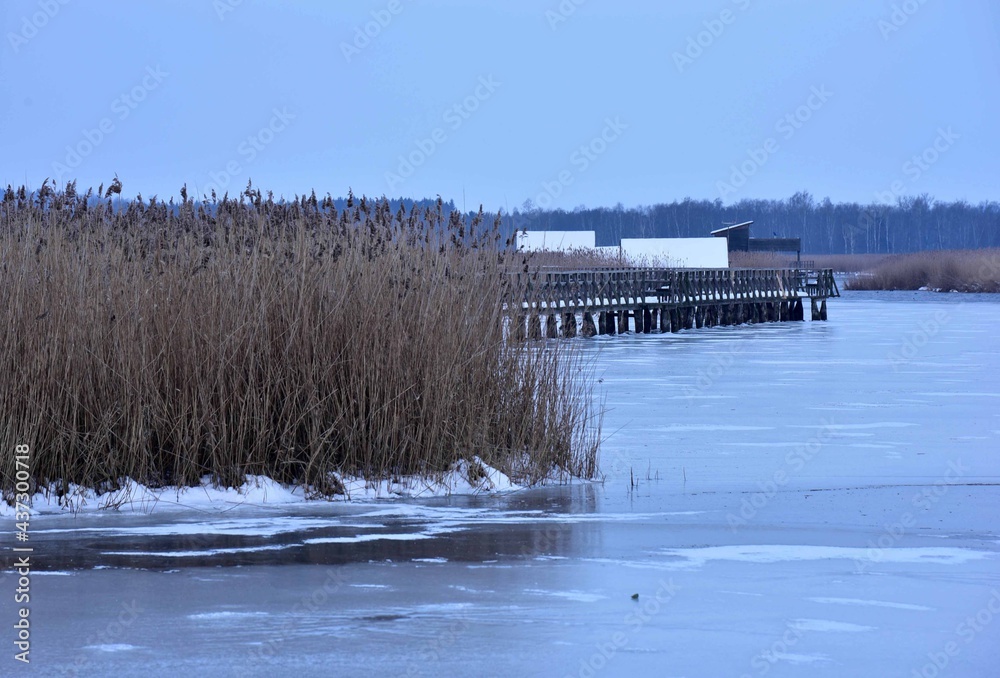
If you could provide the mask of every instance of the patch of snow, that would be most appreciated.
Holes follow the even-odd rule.
[[[303,544],[350,544],[363,542],[387,540],[390,541],[408,541],[421,540],[433,538],[434,535],[422,532],[418,533],[395,533],[365,534],[348,537],[337,537],[317,538],[304,540]]]
[[[819,603],[882,607],[896,609],[919,611],[933,611],[933,608],[915,604],[891,602],[875,600],[823,597],[812,597],[807,600]]]
[[[172,487],[152,488],[126,478],[119,489],[98,495],[93,489],[71,484],[64,496],[58,497],[54,485],[38,492],[31,498],[30,504],[33,516],[85,512],[113,511],[144,514],[171,509],[186,510],[224,511],[240,506],[278,506],[330,499],[318,496],[311,488],[283,485],[267,477],[250,475],[240,488],[222,488],[213,486],[210,476],[205,476],[197,487]],[[378,481],[334,474],[334,479],[342,484],[345,492],[338,499],[354,501],[368,501],[387,498],[418,498],[505,493],[525,489],[507,475],[476,457],[469,461],[459,461],[446,473],[437,477],[408,476]],[[571,477],[561,469],[556,469],[538,484],[571,484],[575,482],[590,482]],[[0,501],[0,517],[12,516],[15,508]],[[187,529],[182,525],[173,527],[180,530]],[[303,528],[301,524],[291,529]]]
[[[812,663],[831,660],[827,655],[819,654],[814,654],[808,655],[793,653],[774,652],[769,655],[779,661],[786,661],[790,663],[797,664]]]
[[[526,589],[525,593],[542,596],[548,596],[562,598],[578,602],[596,602],[600,600],[606,599],[606,596],[579,591],[574,590],[568,591],[549,591],[537,589]]]
[[[873,631],[876,627],[855,624],[828,620],[806,619],[793,620],[790,624],[794,629],[805,631],[830,632],[844,632],[849,633]]]
[[[259,617],[265,617],[270,615],[265,612],[248,612],[226,611],[217,612],[199,613],[187,615],[187,618],[193,620],[217,620],[238,618]]]
[[[675,565],[686,567],[699,567],[716,560],[735,561],[751,563],[771,563],[787,561],[807,561],[835,559],[867,560],[871,554],[868,548],[803,545],[727,545],[710,547],[666,549],[659,553],[682,560]],[[882,549],[879,554],[879,563],[911,563],[932,562],[942,564],[958,564],[993,556],[990,552],[950,547],[915,547],[911,548],[892,548]]]
[[[160,557],[203,557],[224,554],[246,553],[251,552],[284,550],[298,546],[300,544],[285,544],[281,545],[246,547],[239,547],[202,550],[174,551],[104,551],[103,555]]]

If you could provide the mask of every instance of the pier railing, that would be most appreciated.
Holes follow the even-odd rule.
[[[513,274],[515,289],[523,290],[523,310],[598,311],[649,305],[673,307],[694,306],[708,303],[717,304],[796,300],[804,297],[819,300],[840,296],[831,269],[810,270],[800,269],[591,269],[572,271],[543,271]]]

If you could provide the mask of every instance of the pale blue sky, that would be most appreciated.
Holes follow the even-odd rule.
[[[284,195],[306,192],[424,197],[440,194],[460,205],[515,208],[527,200],[555,207],[651,204],[685,198],[784,198],[801,189],[837,201],[869,201],[928,192],[939,199],[1000,200],[1000,4],[993,0],[843,0],[822,3],[786,0],[707,0],[680,2],[625,0],[408,0],[279,2],[275,0],[4,0],[0,13],[0,181],[37,187],[45,177],[77,178],[83,187],[121,177],[127,195],[176,195],[182,183],[199,192],[214,185],[243,188],[251,176],[256,185]]]

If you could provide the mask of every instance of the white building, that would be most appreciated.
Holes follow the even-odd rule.
[[[577,249],[591,249],[595,247],[596,239],[594,231],[518,231],[518,246],[526,250],[531,251],[548,250],[546,251],[567,251]]]
[[[727,242],[725,238],[709,237],[705,238],[657,238],[621,239],[622,256],[634,265],[673,268],[727,268],[729,264]]]

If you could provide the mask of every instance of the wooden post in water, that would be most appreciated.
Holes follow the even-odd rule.
[[[557,317],[555,313],[550,313],[546,319],[546,337],[552,339],[557,338],[558,336]]]
[[[607,313],[604,311],[600,311],[598,314],[598,331],[599,335],[607,335]]]
[[[820,309],[817,302],[816,298],[810,298],[811,304],[811,320],[816,321],[821,320],[820,313]]]
[[[681,328],[680,313],[679,309],[675,308],[671,308],[669,312],[670,322],[670,329],[671,333],[675,333],[679,332]]]
[[[649,307],[642,307],[642,328],[643,333],[648,334],[652,332],[653,322],[652,313]]]
[[[609,335],[615,335],[617,332],[616,324],[617,326],[617,314],[613,311],[608,311],[606,314],[606,333]]]
[[[577,327],[575,313],[569,312],[563,313],[563,338],[573,338],[577,336]]]
[[[666,333],[670,332],[670,317],[669,312],[666,308],[662,307],[659,310],[659,329],[661,333]]]
[[[704,327],[705,319],[705,311],[703,307],[697,307],[694,309],[695,319],[695,328],[700,329]]]
[[[692,307],[685,307],[682,311],[684,315],[684,319],[683,328],[689,330],[694,329],[695,317],[695,309]]]
[[[626,334],[630,332],[629,323],[629,311],[627,310],[620,311],[618,328],[619,334]]]
[[[533,313],[529,316],[528,323],[528,338],[532,340],[540,340],[542,336],[541,323],[538,313]]]
[[[582,324],[581,335],[586,338],[590,338],[594,336],[598,333],[597,327],[596,327],[591,313],[584,311],[582,318]]]
[[[525,325],[526,319],[524,315],[517,315],[514,319],[513,336],[515,341],[524,341],[526,336],[525,331]]]
[[[821,300],[820,311],[820,320],[827,321],[828,317],[827,312],[827,302],[825,298]]]

